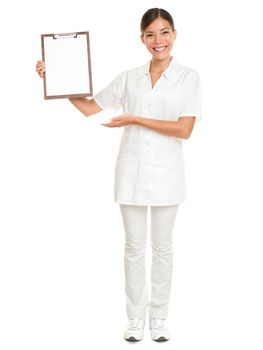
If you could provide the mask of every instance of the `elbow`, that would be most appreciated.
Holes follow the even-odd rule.
[[[192,130],[191,130],[187,128],[186,128],[182,130],[182,137],[181,138],[185,139],[189,139],[191,135]]]
[[[92,114],[87,111],[83,111],[82,113],[84,117],[88,117]]]
[[[183,139],[189,139],[191,135],[194,125],[195,118],[184,117],[180,117],[178,122],[177,120],[174,128],[178,130],[177,131],[178,136],[176,137],[179,137]]]
[[[191,132],[187,131],[186,133],[185,131],[184,139],[189,139],[191,135]]]

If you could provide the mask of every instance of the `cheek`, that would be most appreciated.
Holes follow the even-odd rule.
[[[169,46],[173,46],[173,40],[171,39],[169,39],[168,38],[167,43]]]
[[[146,47],[151,47],[152,46],[153,40],[151,39],[147,39],[145,42]]]

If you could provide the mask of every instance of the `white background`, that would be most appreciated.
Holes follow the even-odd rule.
[[[35,72],[36,61],[41,58],[40,35],[46,33],[80,31],[90,30],[94,92],[98,91],[124,70],[144,63],[151,58],[140,41],[139,23],[142,15],[149,7],[163,7],[173,14],[178,34],[173,53],[179,63],[195,68],[201,74],[203,89],[203,119],[196,127],[190,139],[185,143],[188,189],[188,200],[180,207],[175,228],[175,265],[169,317],[172,339],[163,347],[190,350],[245,349],[262,350],[263,308],[262,268],[263,264],[262,211],[262,83],[262,15],[259,1],[225,0],[217,1],[196,0],[84,1],[23,1],[6,2],[1,9],[1,57],[0,194],[1,235],[0,248],[0,349],[53,350],[119,348],[123,349],[132,346],[123,340],[123,333],[126,323],[123,259],[124,234],[118,206],[113,202],[113,181],[115,161],[122,129],[105,129],[100,123],[111,115],[101,115],[85,118],[66,100],[44,101],[42,81]],[[161,346],[151,341],[147,323],[144,340],[136,345],[141,350]],[[147,256],[150,261],[150,244]]]

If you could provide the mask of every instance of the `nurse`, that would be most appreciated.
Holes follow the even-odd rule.
[[[196,120],[200,119],[200,109],[201,91],[199,74],[194,70],[178,63],[171,54],[176,35],[173,19],[165,9],[151,8],[141,18],[141,40],[151,55],[150,61],[139,67],[123,72],[92,99],[82,98],[70,99],[71,103],[87,117],[103,110],[122,108],[124,114],[112,118],[110,122],[101,124],[106,128],[124,127],[115,169],[115,201],[119,204],[125,232],[125,251],[124,255],[126,306],[128,321],[123,337],[128,341],[138,341],[143,339],[146,315],[148,311],[151,338],[156,341],[166,341],[170,339],[167,322],[173,264],[173,228],[179,205],[186,199],[186,191],[183,150],[183,142],[190,137]],[[151,235],[152,257],[150,296],[148,294],[145,266],[145,258],[147,227],[147,210],[151,213]],[[42,78],[45,71],[45,63],[39,60],[35,69]]]

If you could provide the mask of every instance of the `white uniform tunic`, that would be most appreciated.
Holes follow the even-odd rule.
[[[183,140],[179,138],[165,135],[138,125],[129,125],[124,127],[115,170],[115,201],[120,204],[161,206],[178,204],[186,200],[186,191],[184,161],[183,156]],[[137,68],[122,73],[103,90],[93,98],[103,110],[122,107],[124,113],[128,113],[146,118],[177,121],[181,116],[194,116],[200,120],[200,109],[201,91],[199,75],[196,71],[188,67],[180,65],[173,58],[164,73],[152,88],[149,70],[150,62]]]

